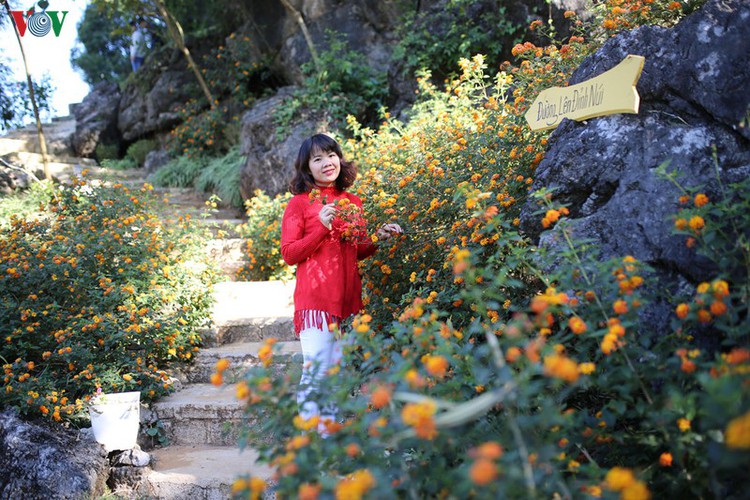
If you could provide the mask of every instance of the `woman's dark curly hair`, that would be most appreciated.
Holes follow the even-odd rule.
[[[355,181],[357,174],[356,166],[351,162],[346,161],[343,157],[343,153],[338,143],[332,138],[325,134],[316,134],[305,140],[300,147],[295,163],[295,174],[290,183],[290,191],[294,194],[306,193],[312,190],[316,185],[309,167],[309,162],[313,153],[320,151],[324,153],[335,152],[340,160],[340,173],[335,182],[335,187],[342,191],[351,186]]]

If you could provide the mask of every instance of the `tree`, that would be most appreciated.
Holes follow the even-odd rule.
[[[212,109],[215,105],[215,100],[188,48],[185,41],[184,31],[181,24],[164,1],[160,0],[108,0],[93,0],[93,5],[105,10],[114,10],[121,13],[126,17],[133,19],[137,16],[148,18],[159,18],[165,25],[170,39],[184,56]],[[181,5],[180,11],[186,7]],[[209,2],[214,5],[219,2]]]
[[[19,32],[14,20],[13,22],[14,31],[17,40],[25,70],[29,97],[32,106],[33,112],[36,122],[37,132],[43,161],[45,180],[51,180],[51,176],[45,138],[39,113],[39,109],[37,105],[34,85],[29,71],[28,64]],[[7,0],[2,0],[4,6],[8,15],[8,18],[13,19],[10,7]],[[48,4],[46,0],[41,0],[38,5],[44,10]]]
[[[100,4],[89,4],[86,9],[82,20],[78,27],[78,35],[81,45],[74,48],[71,58],[72,64],[80,69],[83,73],[85,81],[91,85],[104,81],[118,82],[125,79],[131,71],[128,61],[128,49],[129,39],[124,28],[128,23],[128,19],[120,12],[102,8]]]

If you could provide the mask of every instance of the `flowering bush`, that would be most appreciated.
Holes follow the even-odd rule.
[[[146,402],[170,391],[171,387],[165,369],[172,364],[190,362],[201,341],[197,330],[207,322],[211,299],[206,286],[215,275],[202,256],[199,235],[187,219],[164,225],[150,210],[150,185],[134,192],[123,186],[95,187],[83,180],[55,191],[46,213],[43,206],[37,217],[13,218],[0,235],[0,318],[3,333],[0,356],[3,366],[2,404],[19,408],[25,414],[60,420],[76,419],[88,399],[100,388],[105,392],[140,390]]]
[[[563,239],[555,250],[530,249],[510,224],[497,217],[488,222],[480,234],[495,239],[493,255],[457,251],[450,273],[465,280],[458,296],[472,307],[473,315],[458,329],[453,322],[455,311],[423,298],[414,299],[398,318],[376,331],[370,313],[355,318],[348,333],[353,339],[344,366],[333,368],[315,396],[321,405],[335,404],[343,421],[325,421],[326,439],[317,434],[318,420],[301,421],[294,398],[297,380],[293,374],[280,375],[272,370],[273,340],[265,347],[264,366],[253,369],[237,388],[237,395],[260,425],[247,429],[246,440],[261,450],[262,457],[277,469],[277,492],[285,496],[354,498],[415,497],[593,497],[650,498],[653,493],[675,498],[708,496],[738,499],[749,485],[743,472],[750,462],[750,393],[747,376],[749,365],[746,295],[750,280],[747,271],[729,276],[722,262],[731,262],[729,269],[748,262],[746,245],[736,245],[730,260],[712,253],[719,273],[714,281],[697,285],[694,298],[675,297],[674,329],[656,333],[637,314],[644,304],[661,298],[642,285],[650,279],[648,267],[629,256],[600,262],[594,249],[576,242],[566,225],[564,207],[555,206],[543,195],[547,204],[538,217],[558,227]],[[699,239],[713,241],[718,231],[739,227],[747,238],[748,216],[736,204],[748,205],[748,181],[707,210]],[[699,348],[693,332],[711,327],[720,348]],[[263,485],[255,478],[241,478],[236,485],[238,492],[258,491]],[[711,311],[710,319],[695,312],[701,307]],[[537,288],[539,292],[526,300],[516,299]],[[549,270],[551,260],[561,264]],[[728,213],[740,215],[728,221]]]
[[[390,240],[363,267],[367,297],[366,311],[344,328],[351,341],[342,366],[335,366],[312,395],[321,406],[336,405],[340,421],[301,420],[296,402],[298,375],[273,370],[274,341],[263,347],[263,365],[252,369],[235,390],[254,423],[243,435],[277,471],[274,480],[278,496],[306,498],[652,498],[741,498],[750,485],[745,472],[750,462],[750,402],[747,297],[750,285],[749,181],[712,192],[686,190],[681,212],[675,216],[675,232],[685,235],[686,245],[714,263],[715,278],[696,285],[688,296],[663,296],[647,285],[654,279],[648,266],[627,255],[603,261],[592,246],[575,238],[566,222],[567,208],[556,204],[549,192],[538,193],[540,226],[556,229],[554,247],[536,248],[516,231],[519,206],[526,200],[534,169],[543,157],[547,133],[530,133],[522,120],[527,105],[540,89],[563,83],[591,45],[576,35],[567,44],[542,48],[529,43],[516,45],[517,67],[506,63],[496,75],[486,75],[482,56],[460,62],[463,73],[442,92],[421,78],[420,100],[407,124],[388,118],[377,132],[350,122],[355,138],[346,144],[347,155],[358,163],[363,181],[357,185],[372,227],[395,220],[405,228],[405,235]],[[639,312],[654,300],[674,306],[670,329],[658,332]],[[235,483],[236,496],[258,497],[267,486],[259,478],[242,477]]]
[[[246,240],[244,251],[247,261],[240,269],[237,276],[238,280],[256,281],[286,279],[293,277],[294,269],[286,265],[280,253],[281,241],[281,220],[291,194],[278,195],[272,199],[262,191],[257,190],[252,198],[246,201],[246,209],[247,221],[237,228],[239,235]]]

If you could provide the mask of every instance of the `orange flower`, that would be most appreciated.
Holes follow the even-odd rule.
[[[683,230],[687,228],[688,224],[687,220],[683,218],[679,218],[675,220],[675,228],[679,230]]]
[[[682,362],[681,366],[681,370],[686,373],[692,373],[696,370],[696,366],[694,362],[687,359],[683,359]]]
[[[321,485],[305,483],[299,486],[298,493],[298,500],[317,500],[321,490]]]
[[[727,447],[735,449],[750,449],[750,412],[748,412],[743,415],[736,418],[729,422],[725,431],[725,442]]]
[[[619,344],[617,336],[613,334],[609,333],[604,336],[604,337],[601,343],[601,349],[604,354],[607,355],[616,350]]]
[[[219,374],[220,373],[224,372],[229,366],[230,365],[230,361],[224,358],[217,360],[216,366],[216,370]]]
[[[628,307],[627,303],[623,300],[618,300],[614,302],[613,307],[614,312],[621,315],[627,313],[628,311]]]
[[[712,283],[712,287],[714,291],[714,297],[717,299],[721,299],[729,295],[729,286],[727,282],[723,280],[718,280]]]
[[[712,318],[712,317],[711,313],[707,310],[703,309],[699,309],[697,313],[699,322],[705,324],[711,322]]]
[[[383,386],[378,386],[372,393],[370,399],[371,403],[376,409],[380,409],[386,406],[390,403],[391,399],[391,392],[387,387]]]
[[[710,312],[715,316],[720,316],[727,312],[727,307],[725,303],[718,300],[713,302],[710,306]]]
[[[515,346],[508,348],[506,352],[506,361],[510,363],[514,363],[521,355],[522,353],[521,349]]]
[[[444,377],[449,366],[448,361],[444,357],[440,356],[427,356],[427,359],[423,361],[425,365],[427,372],[431,375],[437,378],[441,378]]]
[[[482,458],[475,462],[470,469],[469,474],[472,481],[479,486],[484,486],[494,481],[498,475],[496,464],[490,460]]]
[[[571,359],[562,355],[554,354],[544,357],[544,371],[545,375],[561,379],[571,383],[575,382],[579,377],[579,369],[577,363]]]
[[[659,464],[663,467],[670,467],[673,462],[673,458],[670,452],[665,452],[660,455],[659,460]]]
[[[701,193],[697,193],[694,199],[694,203],[696,207],[701,207],[705,205],[709,202],[709,198],[705,194]]]
[[[355,443],[350,443],[346,448],[346,452],[347,456],[353,458],[360,454],[360,450],[359,446]]]
[[[705,222],[703,218],[699,216],[692,216],[688,224],[691,229],[696,232],[698,232],[705,226]]]
[[[366,469],[360,469],[348,475],[338,482],[335,488],[335,496],[336,500],[360,500],[365,494],[369,490],[376,484],[375,480],[371,473]]]
[[[421,403],[412,403],[406,404],[402,410],[401,415],[404,423],[413,427],[417,436],[424,439],[431,440],[437,435],[437,431],[433,416],[436,411],[436,404],[429,400]]]
[[[475,458],[482,458],[490,460],[495,460],[499,458],[503,455],[503,448],[499,443],[492,441],[484,443],[478,447],[471,450],[469,455]]]
[[[688,316],[690,309],[688,305],[684,303],[681,303],[676,307],[675,312],[678,318],[683,320]]]
[[[750,361],[750,353],[747,349],[741,348],[734,348],[726,357],[727,362],[730,364],[741,364]]]
[[[568,326],[574,334],[581,334],[587,332],[587,326],[585,322],[579,317],[575,316],[570,318],[568,322]]]

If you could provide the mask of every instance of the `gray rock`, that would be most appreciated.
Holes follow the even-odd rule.
[[[87,95],[81,103],[72,108],[75,118],[75,131],[71,138],[71,144],[75,153],[81,157],[88,158],[93,157],[98,144],[102,143],[120,146],[121,138],[117,129],[118,111],[120,100],[120,94],[119,87],[114,83],[103,82],[94,86],[92,92]]]
[[[112,466],[117,467],[125,466],[138,467],[144,467],[150,464],[150,455],[146,452],[142,451],[138,445],[132,449],[120,452],[110,459]]]
[[[125,141],[131,142],[152,135],[156,132],[169,130],[182,121],[178,110],[192,98],[202,98],[195,77],[186,65],[184,57],[176,50],[165,48],[150,56],[147,62],[139,72],[138,77],[131,79],[123,91],[117,121],[117,126]]]
[[[0,415],[0,498],[47,499],[68,499],[97,498],[104,493],[109,467],[106,451],[91,438],[68,430],[59,425],[53,428],[23,421],[12,410],[5,410]]]
[[[680,193],[674,185],[656,174],[655,168],[669,161],[668,171],[677,170],[684,186],[705,186],[705,192],[713,199],[719,198],[717,175],[725,182],[733,182],[750,176],[750,134],[740,124],[750,106],[750,4],[741,0],[714,0],[673,28],[643,27],[620,35],[606,42],[602,48],[583,62],[570,81],[575,84],[595,76],[613,67],[629,54],[645,55],[645,65],[637,88],[641,98],[639,115],[613,115],[582,122],[564,121],[551,136],[546,156],[537,169],[532,189],[552,188],[556,199],[570,205],[570,227],[576,238],[591,238],[601,250],[603,258],[630,255],[653,266],[660,287],[675,291],[689,283],[712,278],[713,269],[710,263],[685,247],[684,238],[672,237],[673,215],[677,213]],[[555,228],[541,235],[541,216],[533,214],[539,207],[530,200],[521,213],[522,229],[542,245],[553,246],[558,232]],[[656,321],[657,328],[666,321],[670,314],[657,304],[643,313]],[[718,161],[716,165],[713,156],[715,150]]]
[[[170,161],[171,157],[167,151],[162,149],[157,149],[149,152],[146,156],[143,167],[145,171],[149,174],[151,174]]]
[[[315,133],[327,131],[327,123],[325,119],[300,112],[283,136],[279,137],[276,132],[277,127],[271,118],[276,107],[284,105],[284,100],[293,93],[294,87],[283,87],[276,95],[258,101],[254,107],[243,116],[241,132],[241,153],[246,156],[246,162],[241,172],[240,183],[241,192],[244,199],[250,199],[258,188],[272,196],[286,191],[293,174],[293,167],[300,145],[306,138]]]

